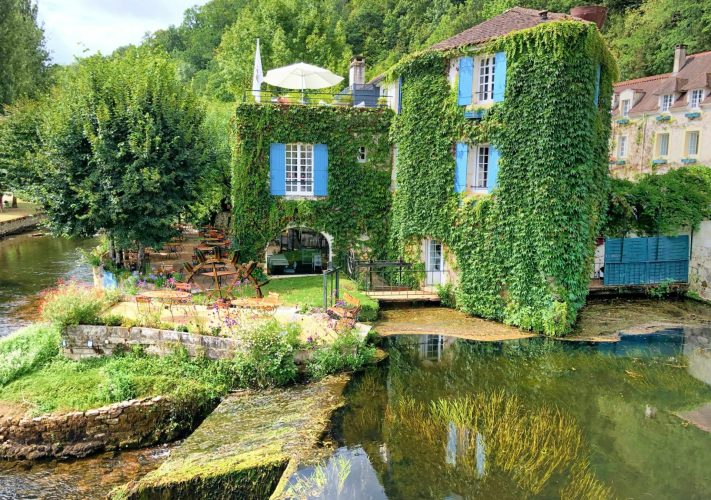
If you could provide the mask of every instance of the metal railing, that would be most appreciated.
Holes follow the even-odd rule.
[[[402,261],[359,261],[351,259],[348,263],[348,270],[351,276],[368,295],[375,296],[388,296],[402,299],[415,298],[437,294],[437,286],[451,281],[450,272],[445,270],[426,270],[422,264],[415,265]]]
[[[323,305],[324,309],[333,306],[340,298],[340,267],[333,267],[332,263],[329,263],[329,267],[323,271]]]
[[[293,105],[330,106],[363,106],[362,102],[366,102],[364,107],[373,108],[378,107],[387,108],[390,101],[387,95],[361,97],[356,94],[356,97],[349,93],[324,92],[315,90],[293,91],[280,91],[263,90],[259,92],[259,102],[263,104]],[[251,90],[243,91],[242,102],[257,102],[257,101]]]

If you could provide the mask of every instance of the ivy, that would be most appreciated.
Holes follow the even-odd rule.
[[[233,175],[234,235],[243,259],[261,259],[267,243],[275,238],[287,227],[298,226],[328,233],[334,237],[334,256],[340,260],[350,248],[375,258],[383,258],[388,239],[391,203],[390,182],[390,147],[388,136],[392,114],[390,110],[347,107],[256,104],[238,104],[234,125],[236,134]],[[269,180],[270,176],[269,155],[270,143],[322,143],[327,145],[329,158],[328,196],[321,199],[291,200],[270,194]],[[357,162],[358,149],[361,145],[367,148],[367,162]]]
[[[426,52],[402,62],[393,72],[403,78],[403,111],[395,120],[392,136],[398,145],[397,186],[393,202],[393,242],[397,252],[407,255],[415,242],[425,238],[438,238],[453,252],[459,272],[457,304],[464,311],[554,336],[568,332],[586,298],[594,246],[607,200],[607,148],[610,134],[608,105],[617,69],[596,28],[588,23],[564,21],[546,23],[531,29],[514,32],[482,48],[482,52],[506,51],[507,67],[506,100],[493,106],[481,123],[467,122],[446,79],[445,61],[457,53]],[[454,142],[474,142],[488,140],[501,154],[497,189],[490,196],[464,198],[454,193]],[[602,65],[599,105],[594,104],[597,65]]]

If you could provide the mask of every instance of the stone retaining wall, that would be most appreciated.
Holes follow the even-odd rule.
[[[43,216],[33,216],[31,215],[7,221],[0,222],[0,238],[32,230],[41,222]]]
[[[132,346],[140,346],[149,354],[161,356],[172,353],[176,346],[183,346],[191,357],[203,356],[213,360],[233,358],[235,353],[239,348],[239,342],[230,338],[202,335],[175,331],[141,327],[131,327],[133,328],[105,326],[80,325],[66,328],[63,334],[62,346],[64,355],[69,358],[75,360],[113,354],[115,351],[130,350]]]
[[[0,459],[33,460],[48,458],[79,458],[98,452],[149,446],[177,439],[191,430],[197,425],[207,409],[195,407],[192,412],[184,409],[178,412],[171,400],[161,397],[154,397],[127,401],[93,410],[32,418],[24,417],[0,417]]]

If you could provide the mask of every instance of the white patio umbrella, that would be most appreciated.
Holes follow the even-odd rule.
[[[324,68],[301,62],[276,69],[269,70],[264,78],[264,82],[277,87],[302,90],[302,94],[305,89],[319,89],[333,86],[341,82],[343,78]]]

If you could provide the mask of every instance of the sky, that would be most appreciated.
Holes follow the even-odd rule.
[[[36,0],[38,7],[38,17],[44,25],[47,47],[55,63],[66,64],[73,62],[75,56],[85,56],[98,52],[109,54],[117,48],[126,45],[140,43],[145,33],[167,28],[170,24],[178,25],[182,20],[184,11],[193,5],[206,3],[206,0]]]

